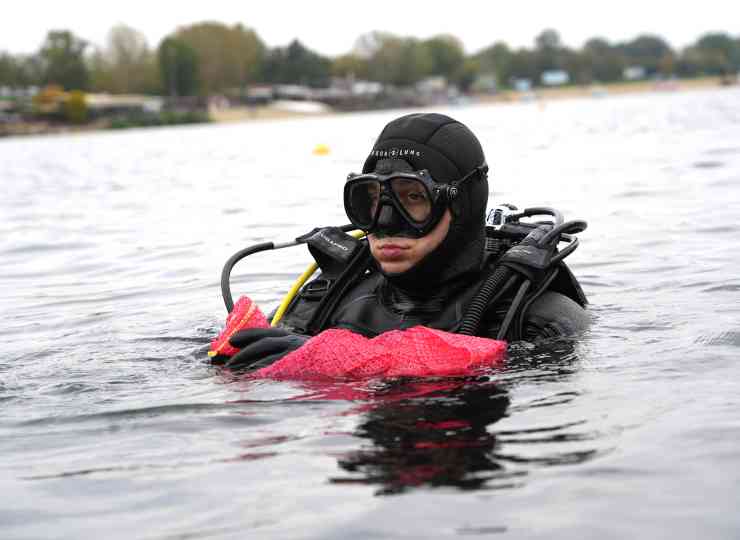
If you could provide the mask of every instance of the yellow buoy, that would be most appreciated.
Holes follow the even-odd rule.
[[[313,152],[314,155],[326,155],[330,153],[330,149],[329,149],[328,145],[323,144],[319,144],[314,147]]]

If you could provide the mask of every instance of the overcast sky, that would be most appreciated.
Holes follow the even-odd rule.
[[[313,50],[331,56],[349,52],[359,35],[375,30],[388,31],[399,35],[426,38],[439,33],[451,33],[462,40],[469,54],[501,39],[512,46],[531,46],[534,38],[543,28],[557,29],[566,45],[579,48],[587,38],[598,36],[614,41],[628,40],[641,33],[654,33],[666,38],[673,47],[683,47],[707,31],[724,31],[740,37],[740,3],[736,0],[669,1],[661,0],[558,0],[502,1],[446,0],[442,2],[408,0],[355,2],[351,0],[295,1],[284,0],[250,1],[209,0],[200,2],[156,0],[98,1],[67,0],[34,2],[6,2],[0,18],[0,51],[20,53],[37,51],[49,29],[67,29],[95,44],[103,44],[108,30],[117,23],[124,23],[144,33],[152,47],[178,26],[206,20],[220,21],[229,24],[239,22],[255,30],[268,46],[282,46],[296,38]]]

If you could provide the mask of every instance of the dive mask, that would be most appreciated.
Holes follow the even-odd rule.
[[[484,163],[459,180],[448,183],[439,183],[434,180],[426,169],[413,172],[404,172],[349,174],[344,187],[344,204],[346,213],[353,225],[368,232],[382,231],[389,229],[406,233],[411,236],[420,237],[425,236],[437,225],[449,204],[457,195],[461,183],[478,174],[484,175],[489,168]]]

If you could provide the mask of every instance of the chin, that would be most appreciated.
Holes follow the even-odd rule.
[[[408,270],[414,265],[409,262],[393,261],[388,261],[386,262],[379,262],[381,268],[385,273],[390,274],[399,274],[404,272]]]

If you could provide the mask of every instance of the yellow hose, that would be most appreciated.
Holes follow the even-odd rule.
[[[292,300],[307,280],[311,277],[318,267],[317,263],[312,263],[300,276],[289,290],[279,306],[271,322],[271,326],[275,327],[284,314]]]
[[[272,327],[276,326],[281,319],[293,299],[306,282],[313,274],[319,266],[314,262],[302,273],[292,286],[284,298],[276,311],[270,324]],[[358,239],[364,237],[366,233],[361,230],[355,230],[347,233]]]

